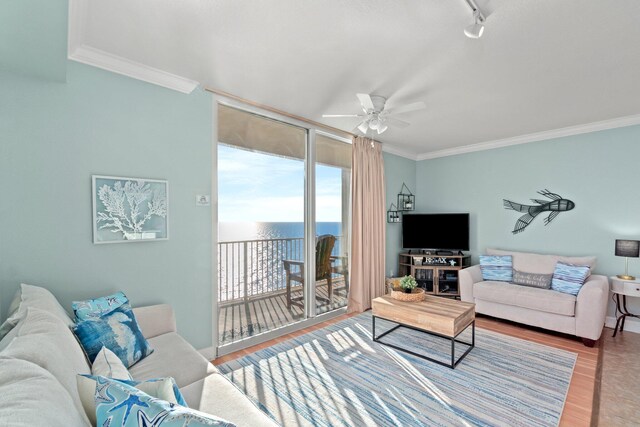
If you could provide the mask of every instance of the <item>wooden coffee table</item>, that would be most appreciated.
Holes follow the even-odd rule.
[[[372,300],[372,336],[374,341],[450,368],[454,369],[475,346],[475,304],[440,297],[428,296],[421,302],[407,302],[396,300],[387,295]],[[406,328],[449,339],[451,343],[451,362],[447,363],[428,357],[389,343],[384,343],[379,339],[401,327]],[[376,317],[399,324],[376,337]],[[472,343],[461,341],[456,338],[470,326],[472,330]],[[465,344],[468,348],[456,361],[455,357],[455,343]]]

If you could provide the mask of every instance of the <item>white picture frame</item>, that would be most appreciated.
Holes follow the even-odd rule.
[[[169,236],[169,185],[167,180],[110,176],[102,175],[92,175],[92,203],[93,243],[98,244],[143,242],[168,240]]]

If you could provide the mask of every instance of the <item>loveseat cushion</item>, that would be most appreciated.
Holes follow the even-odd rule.
[[[156,351],[129,369],[134,380],[144,380],[165,377],[173,377],[180,388],[204,378],[209,374],[218,370],[177,333],[168,333],[149,339],[149,343]]]
[[[21,284],[10,306],[7,319],[0,327],[0,339],[6,335],[18,322],[22,318],[25,316],[26,310],[30,307],[37,308],[48,312],[59,318],[68,326],[75,324],[68,314],[53,295],[45,288],[25,284]]]
[[[571,257],[520,252],[500,250],[488,248],[486,251],[487,255],[511,255],[513,260],[513,268],[522,272],[546,274],[553,274],[558,261],[575,265],[585,265],[590,267],[593,272],[596,264],[596,256],[575,257]]]
[[[0,357],[0,401],[0,426],[23,427],[45,426],[52,427],[89,426],[88,421],[83,411],[78,411],[70,395],[50,372],[35,364],[24,360]]]
[[[209,375],[203,379],[181,389],[183,395],[189,407],[227,419],[240,427],[273,427],[278,425],[263,412],[232,383],[219,373]]]
[[[18,331],[17,335],[0,354],[0,356],[27,361],[39,366],[52,374],[69,395],[79,412],[84,415],[76,384],[75,374],[90,374],[90,369],[83,352],[69,328],[56,316],[46,311],[30,307],[27,311],[26,317],[17,325]]]
[[[569,316],[574,316],[575,312],[576,296],[551,290],[523,286],[502,282],[484,281],[474,284],[473,294],[476,299],[545,312]]]

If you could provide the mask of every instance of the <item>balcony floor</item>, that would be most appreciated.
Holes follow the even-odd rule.
[[[253,297],[246,302],[239,300],[235,302],[220,304],[218,329],[220,336],[219,345],[226,344],[296,322],[303,319],[303,308],[297,305],[293,305],[287,309],[286,294],[284,290],[259,297]],[[317,300],[316,305],[318,314],[324,313],[331,310],[346,306],[348,300],[342,280],[334,280],[334,289],[333,302],[332,306],[321,300]],[[328,298],[327,286],[321,282],[316,287],[316,298]],[[302,287],[292,288],[292,298],[302,297]]]

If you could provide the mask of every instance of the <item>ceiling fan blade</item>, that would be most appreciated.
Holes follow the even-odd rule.
[[[358,98],[364,110],[368,112],[369,111],[373,111],[375,108],[372,100],[369,94],[358,93],[356,95]]]
[[[366,117],[362,114],[351,114],[341,115],[327,114],[323,114],[322,117],[325,118],[342,118],[361,117]]]
[[[426,104],[421,101],[416,102],[402,106],[394,107],[385,110],[385,114],[389,115],[393,114],[394,115],[424,109],[426,108]]]
[[[391,117],[386,117],[385,119],[385,123],[395,127],[405,128],[411,125],[410,124],[410,123]]]
[[[368,128],[368,118],[359,123],[352,131],[354,133],[356,133],[356,131],[360,131],[362,133],[366,135]],[[364,128],[364,132],[363,130]]]

